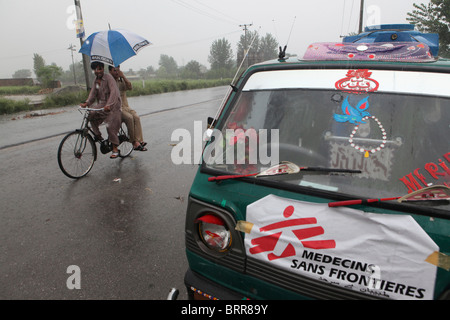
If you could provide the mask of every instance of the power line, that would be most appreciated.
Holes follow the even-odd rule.
[[[236,30],[236,31],[229,32],[224,34],[213,36],[205,38],[178,43],[163,45],[154,44],[152,47],[159,48],[173,47],[193,44],[195,43],[202,42],[208,40],[214,39],[228,35],[233,34],[240,32],[242,32],[240,30]]]
[[[223,18],[206,11],[199,8],[186,3],[181,0],[170,0],[173,2],[185,8],[195,12],[199,14],[210,18],[214,20],[221,20],[227,23],[234,24],[236,23],[233,21],[223,19]]]
[[[66,50],[65,48],[58,48],[60,49],[46,50],[47,51],[34,52],[26,53],[19,55],[10,56],[0,57],[1,60],[10,59],[21,58],[25,57],[32,56],[35,54],[43,55],[45,54],[58,52],[62,52]]]
[[[349,34],[350,30],[350,25],[352,17],[353,11],[354,0],[352,0],[350,13],[349,22],[348,20],[347,34]]]
[[[342,15],[341,25],[340,36],[343,37],[343,30],[344,26],[345,12],[346,4],[346,0],[344,0]]]
[[[194,0],[194,1],[203,6],[209,8],[209,9],[214,11],[218,13],[231,21],[234,21],[231,23],[239,23],[241,22],[235,19],[235,18],[224,13],[199,1],[198,0]]]

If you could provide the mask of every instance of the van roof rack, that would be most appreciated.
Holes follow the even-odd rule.
[[[384,61],[407,62],[430,62],[435,60],[430,52],[429,48],[426,44],[414,42],[381,42],[377,43],[315,43],[310,45],[307,49],[302,60],[331,61]]]
[[[386,43],[407,42],[419,42],[428,46],[432,55],[436,57],[438,56],[439,46],[439,35],[432,33],[422,33],[415,30],[415,25],[411,24],[386,24],[382,25],[375,25],[366,27],[363,33],[357,35],[344,37],[343,39],[343,43],[377,43],[382,42]]]

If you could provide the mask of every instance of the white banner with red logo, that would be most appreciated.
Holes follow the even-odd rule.
[[[244,236],[247,255],[293,272],[345,288],[381,297],[393,299],[432,299],[435,286],[436,266],[425,261],[428,256],[439,249],[435,243],[410,215],[391,215],[366,212],[346,207],[331,208],[326,204],[321,204],[298,201],[270,195],[247,206],[247,222],[254,224],[250,232]]]

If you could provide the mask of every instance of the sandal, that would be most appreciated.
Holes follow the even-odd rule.
[[[147,144],[147,142],[144,141],[139,144],[143,147],[145,147]]]
[[[110,159],[115,159],[119,157],[119,152],[113,152],[110,157]]]
[[[140,145],[136,147],[135,146],[134,150],[139,151],[148,151],[148,149],[142,145]]]

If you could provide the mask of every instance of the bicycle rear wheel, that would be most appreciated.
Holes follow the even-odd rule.
[[[58,163],[61,170],[65,175],[73,179],[77,179],[87,175],[92,168],[96,159],[96,148],[94,140],[89,134],[85,134],[81,131],[75,131],[66,135],[61,142],[58,149]]]
[[[122,123],[121,127],[119,130],[119,135],[118,133],[120,143],[118,147],[119,151],[120,151],[119,156],[123,158],[128,157],[132,152],[134,148],[132,143],[130,140],[127,127],[125,123]]]

